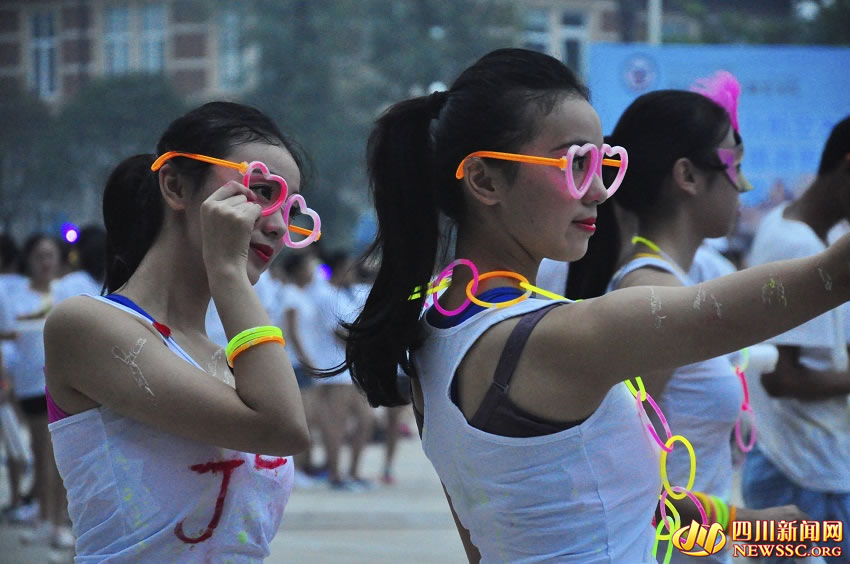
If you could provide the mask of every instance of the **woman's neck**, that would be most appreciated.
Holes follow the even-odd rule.
[[[674,218],[666,218],[662,221],[651,221],[641,220],[638,234],[658,246],[662,252],[686,273],[690,270],[695,255],[704,238],[701,234],[694,233],[693,225],[684,214],[680,214]],[[636,244],[637,252],[642,252],[647,250],[646,244]]]
[[[210,299],[209,286],[203,261],[200,255],[190,256],[185,251],[186,246],[178,241],[169,241],[167,237],[161,237],[153,245],[127,283],[115,292],[132,299],[156,320],[183,334],[205,333],[205,318]]]
[[[479,274],[499,270],[514,272],[527,278],[531,284],[535,284],[536,274],[540,263],[509,240],[499,241],[493,239],[501,236],[489,234],[470,228],[458,227],[455,257],[470,260],[475,266]],[[447,302],[449,307],[462,303],[466,298],[466,287],[473,278],[470,268],[465,265],[457,265],[452,275],[452,284],[441,299],[441,303]],[[479,282],[477,294],[492,288],[509,285],[518,288],[518,280],[510,278],[492,278]]]
[[[807,224],[818,236],[821,240],[826,241],[828,233],[842,218],[840,211],[841,207],[835,204],[833,194],[829,194],[825,188],[825,184],[818,178],[813,183],[799,199],[789,204],[783,214],[785,218],[800,221]]]

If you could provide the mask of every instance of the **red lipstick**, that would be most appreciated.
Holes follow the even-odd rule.
[[[593,217],[583,219],[572,222],[578,227],[591,233],[595,232],[596,228],[595,222],[597,218]]]
[[[271,246],[260,244],[251,243],[250,248],[260,257],[263,262],[269,262],[274,254],[274,250]]]

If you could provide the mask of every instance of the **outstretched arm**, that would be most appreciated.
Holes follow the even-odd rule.
[[[628,288],[555,310],[541,321],[538,332],[557,362],[569,367],[571,380],[602,390],[599,401],[610,386],[624,379],[640,375],[650,378],[653,373],[663,378],[666,370],[722,355],[765,340],[838,306],[850,297],[850,238],[845,236],[825,251],[811,257],[765,264],[691,287],[663,287],[651,286]]]

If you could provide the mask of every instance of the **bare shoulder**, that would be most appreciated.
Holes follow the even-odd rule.
[[[62,301],[53,308],[47,318],[44,331],[45,357],[45,370],[49,385],[75,384],[80,378],[90,378],[98,373],[98,367],[111,361],[111,346],[117,344],[124,345],[152,336],[153,328],[138,319],[107,304],[87,296],[77,296]]]
[[[47,318],[45,326],[45,341],[46,345],[56,340],[66,340],[79,343],[94,339],[105,334],[113,334],[117,331],[133,328],[144,331],[144,325],[140,324],[136,319],[119,311],[115,308],[100,301],[87,296],[76,296],[62,301],[53,308]]]

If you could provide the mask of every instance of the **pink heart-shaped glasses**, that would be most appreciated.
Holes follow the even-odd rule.
[[[263,216],[271,215],[285,203],[288,192],[288,185],[282,177],[270,173],[268,168],[262,161],[253,161],[247,164],[248,169],[243,176],[243,184],[253,192],[257,198],[257,203],[261,205]]]
[[[158,171],[170,158],[183,157],[238,170],[243,176],[242,182],[244,186],[252,191],[256,197],[256,202],[262,206],[262,216],[271,215],[284,206],[284,217],[287,228],[283,237],[285,245],[295,248],[305,247],[321,237],[320,226],[320,219],[318,213],[307,207],[304,199],[300,194],[295,194],[288,198],[288,186],[284,178],[269,172],[267,165],[261,161],[243,162],[235,162],[199,154],[174,151],[169,151],[157,158],[151,166],[152,171]],[[291,219],[290,215],[292,207],[296,202],[300,212],[309,216],[313,221],[313,230],[307,229],[290,224]],[[304,235],[304,240],[293,242],[290,235],[290,231]]]
[[[600,148],[590,143],[579,145],[572,145],[565,156],[558,158],[552,158],[510,153],[487,151],[477,151],[466,156],[459,164],[455,175],[458,180],[464,177],[463,165],[469,159],[475,157],[490,158],[550,166],[556,166],[565,172],[567,192],[574,198],[581,199],[588,192],[593,181],[593,177],[597,175],[604,181],[602,173],[602,166],[616,167],[618,171],[614,179],[606,189],[608,197],[612,196],[620,186],[628,167],[628,154],[625,148],[618,146],[612,146],[605,144]],[[619,159],[607,158],[618,155]],[[585,162],[589,157],[590,163]]]
[[[292,248],[302,248],[307,246],[317,240],[321,235],[321,221],[318,213],[306,206],[304,198],[300,194],[296,194],[287,199],[284,209],[284,217],[287,223],[288,229],[284,232],[283,240],[285,245]],[[310,217],[313,223],[312,230],[308,230],[298,227],[289,225],[291,211],[294,204],[297,204],[300,212]],[[303,235],[307,235],[306,238],[300,241],[292,241],[290,231],[294,231]]]

